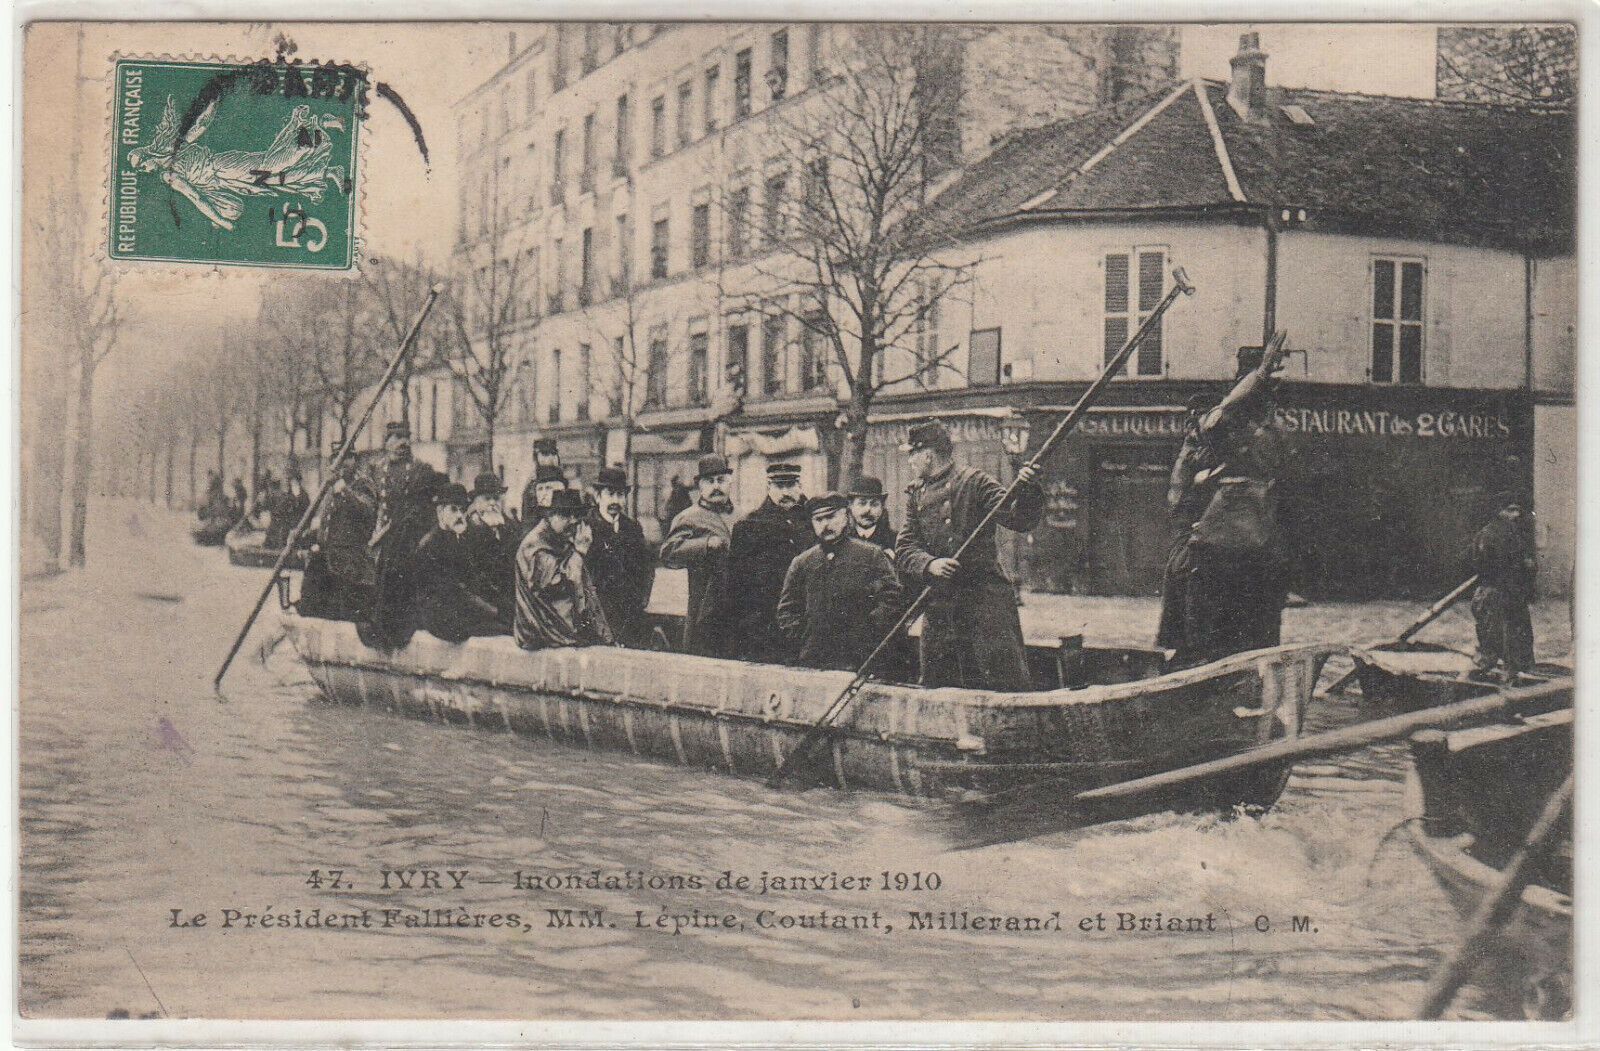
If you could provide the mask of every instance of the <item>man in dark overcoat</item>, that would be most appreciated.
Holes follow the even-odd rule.
[[[875,476],[862,475],[856,478],[847,488],[854,537],[886,550],[892,559],[895,554],[898,535],[889,520],[886,507],[886,492],[883,482]],[[916,641],[902,631],[888,646],[875,664],[873,672],[876,677],[893,682],[913,682],[916,677]],[[904,609],[915,597],[915,593],[901,588],[894,615],[883,627],[884,632],[895,623]]]
[[[565,474],[561,466],[547,463],[536,466],[534,477],[524,487],[521,499],[521,519],[524,532],[530,532],[538,522],[556,492],[567,487]]]
[[[659,558],[663,567],[688,570],[688,599],[685,617],[683,646],[684,652],[719,657],[727,656],[732,632],[729,613],[728,552],[731,539],[731,469],[726,458],[716,453],[700,457],[696,479],[696,503],[677,514],[660,549]]]
[[[847,498],[837,492],[809,499],[806,509],[817,543],[798,555],[788,569],[776,611],[777,623],[793,645],[798,646],[798,663],[807,667],[855,670],[870,654],[898,613],[899,586],[891,555],[883,548],[856,537]]]
[[[413,629],[414,582],[412,569],[418,543],[437,522],[431,498],[444,479],[430,466],[412,458],[409,426],[403,420],[388,423],[385,434],[385,461],[379,479],[378,505],[373,532],[368,544],[375,562],[375,588],[372,620],[363,633],[363,639],[380,648],[394,648],[406,644]]]
[[[628,646],[643,646],[648,641],[645,616],[654,580],[655,559],[639,522],[626,514],[624,509],[630,488],[626,470],[620,467],[606,467],[599,472],[594,492],[594,507],[588,517],[592,540],[586,556],[590,573],[608,622],[617,641]]]
[[[1525,513],[1527,501],[1521,496],[1506,494],[1496,515],[1475,534],[1469,553],[1472,572],[1478,575],[1471,602],[1478,641],[1473,673],[1478,677],[1501,675],[1508,679],[1533,667],[1534,659],[1530,604],[1534,591],[1537,568],[1537,553]]]
[[[762,504],[733,526],[729,556],[729,594],[733,604],[734,646],[730,655],[739,659],[768,663],[786,663],[793,658],[794,646],[777,625],[776,609],[788,568],[795,558],[815,542],[804,508],[800,466],[789,462],[776,462],[766,468],[768,494]]]
[[[466,530],[463,537],[469,560],[471,586],[478,595],[498,609],[502,615],[502,633],[510,633],[515,591],[515,556],[523,534],[516,522],[507,518],[503,502],[506,487],[495,472],[485,470],[475,477],[466,516]]]
[[[376,496],[354,456],[343,461],[319,515],[315,546],[303,579],[302,604],[310,615],[361,622],[370,616],[374,582],[374,567],[369,555],[368,545],[376,519]]]
[[[615,644],[588,570],[584,553],[588,528],[583,522],[584,502],[580,492],[564,488],[554,493],[539,523],[522,541],[517,554],[517,606],[513,632],[518,645],[524,649]]]
[[[505,617],[501,610],[478,594],[472,585],[472,571],[464,535],[467,527],[466,517],[469,495],[462,485],[451,483],[438,488],[433,498],[436,518],[434,526],[418,544],[413,564],[415,584],[415,626],[447,642],[460,643],[469,637],[502,634]]]
[[[918,480],[908,487],[907,519],[898,536],[896,560],[903,585],[909,589],[932,585],[920,643],[920,682],[927,686],[952,686],[999,691],[1027,690],[1029,683],[1015,588],[997,561],[995,525],[1019,532],[1031,531],[1043,515],[1045,496],[1031,467],[1020,469],[1012,498],[970,545],[959,561],[952,556],[989,510],[1000,505],[1006,489],[986,471],[954,464],[951,434],[940,421],[931,421],[911,427],[904,449]]]

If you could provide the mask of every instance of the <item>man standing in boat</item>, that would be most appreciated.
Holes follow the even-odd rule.
[[[584,508],[582,493],[565,488],[555,491],[537,526],[524,538],[517,552],[515,636],[518,645],[524,649],[615,644],[586,564],[579,535]]]
[[[593,538],[586,559],[607,621],[618,642],[630,646],[644,645],[646,639],[645,613],[653,585],[655,561],[640,524],[623,511],[630,488],[626,471],[620,467],[606,467],[599,472],[594,492],[594,507],[587,520]]]
[[[1496,516],[1477,532],[1469,550],[1471,569],[1479,577],[1470,602],[1476,626],[1477,648],[1473,671],[1475,677],[1514,679],[1517,674],[1533,668],[1534,660],[1530,605],[1536,580],[1537,554],[1525,512],[1528,504],[1523,497],[1506,493]]]
[[[382,649],[403,646],[411,634],[414,593],[413,563],[419,541],[436,522],[431,497],[444,480],[433,468],[412,458],[409,425],[403,421],[392,421],[386,425],[384,447],[386,460],[380,478],[375,526],[368,545],[375,562],[375,590],[371,624],[364,625],[363,640]]]
[[[416,626],[447,642],[459,643],[470,637],[503,634],[505,617],[500,609],[477,593],[472,584],[472,569],[465,539],[469,494],[461,484],[451,483],[440,487],[433,498],[437,523],[418,545],[414,565],[416,585]]]
[[[1187,587],[1193,564],[1190,543],[1191,533],[1214,490],[1215,449],[1202,430],[1202,423],[1220,400],[1215,395],[1203,393],[1189,399],[1184,438],[1170,475],[1167,502],[1175,533],[1164,568],[1156,645],[1166,649],[1178,650],[1183,648]],[[1206,481],[1196,482],[1203,473]]]
[[[731,537],[730,518],[733,508],[729,494],[732,473],[727,459],[718,453],[700,457],[696,479],[696,503],[677,514],[659,551],[663,567],[688,570],[688,601],[685,616],[683,647],[686,652],[719,657],[728,655],[730,636],[728,601],[728,553]]]
[[[739,659],[767,663],[786,663],[793,658],[794,648],[777,623],[776,610],[788,569],[796,557],[815,543],[810,523],[805,512],[799,465],[788,462],[770,463],[766,470],[768,493],[763,503],[733,526],[729,551],[728,576],[734,631],[734,645],[730,655]]]
[[[795,558],[787,571],[776,610],[777,623],[791,642],[799,647],[798,663],[807,667],[854,670],[864,661],[898,614],[899,583],[891,556],[884,548],[856,537],[847,496],[829,493],[808,500],[806,511],[817,542]]]
[[[366,549],[375,525],[376,499],[356,457],[352,455],[341,466],[321,511],[315,550],[308,562],[303,584],[301,606],[309,614],[337,619],[360,621],[370,616],[375,571]]]
[[[503,498],[506,490],[498,475],[491,471],[483,471],[475,477],[466,516],[466,528],[463,537],[468,559],[470,584],[477,595],[497,608],[502,614],[501,633],[510,633],[515,602],[515,558],[523,533],[505,514]]]
[[[897,533],[887,517],[885,488],[880,478],[863,475],[856,478],[847,489],[853,533],[856,538],[877,546],[886,551],[892,560],[896,552]],[[910,682],[916,674],[916,641],[903,633],[892,642],[876,664],[876,676],[889,681]],[[884,631],[896,621],[914,595],[901,588],[893,615],[883,626]]]
[[[912,427],[904,447],[917,480],[908,487],[907,519],[897,539],[896,562],[906,587],[932,586],[920,642],[921,684],[1002,691],[1027,690],[1029,683],[1015,588],[997,561],[995,524],[1019,533],[1033,529],[1044,513],[1045,495],[1031,466],[1020,469],[1012,499],[973,541],[959,561],[952,556],[989,510],[1000,504],[1006,488],[983,470],[953,464],[953,441],[945,425],[935,419]]]

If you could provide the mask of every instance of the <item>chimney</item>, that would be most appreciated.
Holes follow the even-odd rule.
[[[1267,113],[1265,73],[1267,55],[1259,49],[1259,34],[1255,32],[1241,33],[1238,53],[1230,59],[1232,74],[1227,97],[1230,106],[1244,121],[1257,121],[1265,119]]]

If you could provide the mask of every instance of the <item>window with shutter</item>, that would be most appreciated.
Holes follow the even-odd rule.
[[[1374,383],[1419,384],[1423,382],[1423,321],[1425,262],[1419,259],[1377,258],[1372,261],[1372,349],[1370,377]]]
[[[1140,247],[1126,253],[1109,253],[1103,258],[1104,289],[1103,362],[1109,364],[1131,336],[1158,306],[1166,290],[1166,250],[1159,247]],[[1132,375],[1143,377],[1161,376],[1164,370],[1164,323],[1158,323],[1141,344],[1130,363]],[[1130,375],[1126,365],[1120,376]]]
[[[971,331],[969,338],[968,383],[972,386],[998,385],[1000,381],[1001,328]]]

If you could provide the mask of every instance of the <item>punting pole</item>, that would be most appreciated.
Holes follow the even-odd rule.
[[[1437,601],[1421,616],[1400,633],[1394,641],[1398,643],[1406,643],[1423,628],[1430,624],[1461,599],[1478,581],[1478,575],[1473,575]],[[1327,688],[1324,694],[1332,694],[1340,691],[1358,675],[1358,669],[1352,669]]]
[[[1453,952],[1430,984],[1418,1017],[1424,1020],[1437,1020],[1441,1017],[1473,970],[1489,951],[1492,939],[1510,918],[1521,901],[1521,892],[1532,880],[1534,863],[1545,853],[1547,845],[1558,829],[1561,818],[1573,801],[1575,786],[1574,773],[1569,771],[1564,781],[1547,800],[1538,819],[1524,841],[1472,917],[1469,935]]]
[[[1105,388],[1124,367],[1134,351],[1153,329],[1179,294],[1192,295],[1195,290],[1181,267],[1172,271],[1174,284],[1156,308],[1108,364],[1025,465],[1035,471],[1063,437],[1074,429]],[[834,723],[868,680],[870,670],[896,637],[915,620],[932,592],[932,584],[926,586],[860,666],[851,681],[812,727],[796,749],[785,757],[766,785],[778,788],[793,769],[803,764]],[[951,557],[958,561],[976,539],[1011,501],[1017,485],[1015,477],[999,501],[987,512]]]
[[[316,496],[311,502],[290,534],[272,569],[271,575],[213,680],[213,686],[221,700],[220,684],[282,573],[284,567],[299,539],[315,516],[354,445],[356,439],[368,423],[411,349],[428,315],[445,288],[442,283],[432,287],[361,416],[339,449]]]

